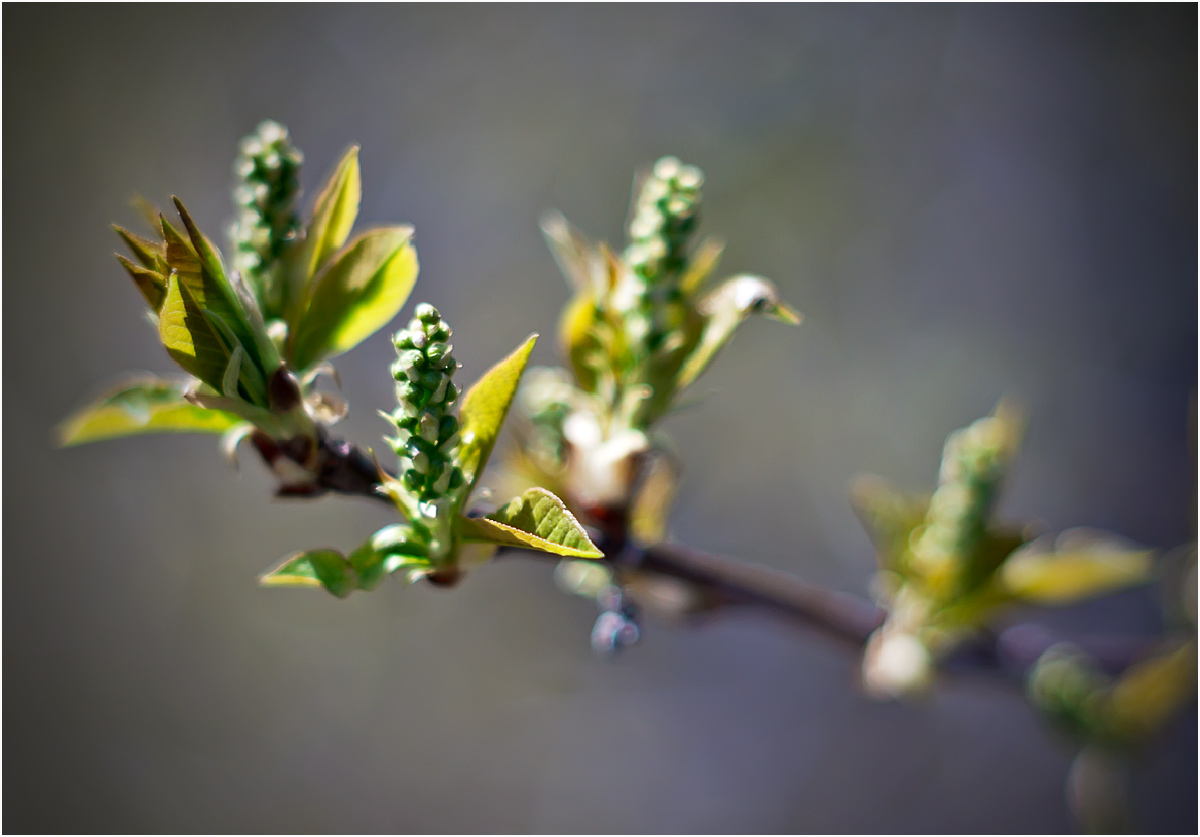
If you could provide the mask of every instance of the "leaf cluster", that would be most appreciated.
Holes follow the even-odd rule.
[[[223,432],[245,423],[282,442],[297,437],[317,438],[319,428],[344,416],[344,404],[334,397],[312,391],[312,385],[328,359],[353,347],[393,318],[406,301],[416,279],[418,264],[410,225],[371,229],[347,241],[356,218],[361,189],[357,147],[350,147],[318,193],[310,218],[301,231],[274,248],[275,258],[243,273],[228,270],[219,250],[201,230],[180,199],[173,199],[182,227],[178,228],[159,212],[154,218],[155,235],[149,239],[118,226],[114,228],[133,257],[116,256],[149,306],[149,315],[169,356],[191,377],[182,382],[143,376],[123,382],[68,419],[60,429],[60,441],[66,445],[145,432]],[[276,284],[265,283],[261,273],[269,267]]]

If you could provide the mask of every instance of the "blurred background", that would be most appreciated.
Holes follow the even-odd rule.
[[[249,450],[236,476],[208,436],[157,436],[55,450],[52,427],[125,369],[174,371],[119,265],[109,222],[139,227],[129,198],[182,196],[203,227],[224,242],[235,142],[267,116],[285,122],[305,154],[309,196],[350,141],[362,143],[362,223],[413,222],[423,270],[411,302],[433,301],[451,322],[468,383],[534,329],[544,334],[534,362],[555,363],[554,325],[568,293],[536,229],[540,212],[555,207],[589,234],[619,243],[634,169],[670,152],[706,171],[704,228],[729,242],[720,275],[749,270],[772,278],[807,320],[795,330],[757,319],[746,326],[697,387],[712,396],[666,422],[688,469],[671,526],[677,539],[862,595],[874,566],[870,544],[846,502],[848,480],[869,471],[918,490],[933,487],[943,439],[1011,393],[1030,413],[1028,437],[1000,511],[1056,530],[1088,524],[1163,550],[1195,538],[1197,282],[1196,7],[222,5],[209,7],[11,6],[4,12],[3,346],[4,830],[12,832],[1063,832],[1073,828],[1062,790],[1073,747],[1041,721],[1013,685],[985,677],[954,680],[920,705],[872,704],[854,689],[858,661],[819,639],[757,614],[729,615],[698,627],[646,624],[642,643],[612,662],[593,658],[587,644],[595,606],[555,591],[549,562],[510,560],[486,567],[453,592],[394,583],[342,602],[320,592],[259,589],[255,576],[288,552],[325,545],[349,550],[392,516],[363,500],[274,501],[270,477]],[[1138,827],[1155,832],[1197,829],[1195,707],[1133,765]],[[342,435],[382,450],[393,347],[379,334],[337,363],[352,410]],[[1156,592],[1147,588],[1032,620],[1069,632],[1154,634],[1159,621]]]

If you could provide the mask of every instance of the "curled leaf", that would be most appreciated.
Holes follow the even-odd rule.
[[[459,518],[459,534],[465,540],[539,550],[569,557],[588,558],[600,558],[604,555],[593,544],[582,526],[567,509],[559,498],[542,488],[532,488],[486,518]]]

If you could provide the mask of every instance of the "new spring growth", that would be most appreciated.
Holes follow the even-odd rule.
[[[261,122],[254,133],[241,140],[234,166],[237,183],[233,194],[239,213],[231,232],[235,251],[233,261],[235,269],[239,270],[255,288],[258,298],[264,301],[267,319],[280,316],[282,304],[282,283],[276,275],[283,255],[299,234],[300,224],[297,206],[300,189],[298,175],[304,156],[291,142],[286,128],[273,120]]]
[[[459,421],[449,410],[460,394],[452,378],[458,366],[448,342],[452,332],[432,305],[420,304],[407,328],[396,333],[393,340],[398,356],[391,370],[396,382],[397,410],[389,417],[397,429],[397,435],[388,440],[402,464],[401,483],[418,505],[436,502],[464,485],[463,473],[453,460],[453,452],[459,441]]]
[[[684,311],[678,280],[687,262],[689,240],[697,225],[703,175],[696,167],[682,164],[676,157],[668,156],[657,161],[635,198],[628,229],[630,243],[623,256],[632,273],[634,303],[628,314],[630,332],[645,341],[647,348],[653,350],[664,337],[683,323]]]

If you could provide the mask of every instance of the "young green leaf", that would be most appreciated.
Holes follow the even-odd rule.
[[[464,501],[486,464],[501,428],[538,335],[533,334],[517,349],[494,366],[477,381],[465,395],[460,411],[461,442],[457,459],[468,486],[461,495]]]
[[[307,283],[330,257],[340,249],[348,237],[356,218],[361,197],[361,181],[358,156],[360,147],[353,145],[346,151],[332,174],[322,187],[315,200],[312,217],[306,232],[304,242],[299,252],[297,277],[300,282]],[[293,289],[298,301],[305,288],[301,285]]]
[[[117,253],[116,257],[129,274],[147,302],[153,312],[157,313],[160,309],[166,293],[166,280],[164,275],[154,270],[136,265]]]
[[[220,316],[233,331],[249,357],[263,375],[270,373],[280,364],[278,354],[267,334],[257,300],[238,276],[239,288],[226,273],[218,250],[202,232],[178,197],[173,197],[174,203],[187,231],[198,269],[198,281],[193,280],[192,285],[204,287],[205,307]],[[190,270],[178,267],[187,280]],[[192,261],[185,257],[185,262],[189,269]]]
[[[567,509],[559,498],[542,488],[531,488],[486,518],[459,518],[459,534],[465,541],[484,542],[505,546],[534,549],[568,557],[589,558],[600,558],[604,555],[593,544],[582,526]]]
[[[1045,537],[1013,553],[999,570],[1003,585],[1016,597],[1040,604],[1062,605],[1147,582],[1151,576],[1153,552],[1139,549],[1102,533],[1076,529],[1063,533],[1051,548]]]
[[[60,425],[57,432],[59,444],[64,447],[95,441],[143,433],[173,432],[221,433],[241,421],[237,416],[223,411],[206,409],[183,400],[184,383],[146,376],[126,381],[75,413]]]
[[[309,298],[298,318],[291,340],[291,357],[296,370],[304,371],[329,356],[347,351],[391,320],[403,306],[416,280],[418,263],[415,250],[411,244],[412,227],[404,226],[374,230],[357,237],[314,279]]]
[[[135,234],[126,229],[114,224],[112,228],[122,239],[143,267],[161,273],[166,273],[165,249],[164,245]]]
[[[224,380],[224,374],[232,354],[232,347],[227,345],[205,313],[192,288],[183,282],[179,273],[173,272],[168,278],[167,292],[159,317],[159,332],[164,346],[175,361],[186,371],[220,391]]]
[[[790,324],[798,324],[801,320],[800,315],[780,300],[776,288],[767,280],[753,275],[741,275],[727,280],[704,297],[698,305],[706,320],[698,345],[688,358],[676,379],[676,387],[681,390],[691,384],[707,367],[719,351],[732,337],[738,326],[751,314],[757,312]]]

